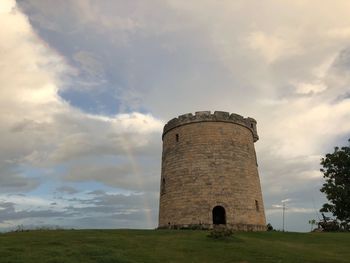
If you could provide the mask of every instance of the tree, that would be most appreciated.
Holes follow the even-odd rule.
[[[313,226],[316,225],[316,220],[314,219],[310,220],[308,222],[311,226],[311,232],[313,230]]]
[[[274,230],[272,225],[269,223],[267,225],[267,231],[273,231]]]
[[[325,193],[327,198],[329,202],[324,204],[320,211],[323,212],[331,212],[341,223],[346,229],[350,229],[350,138],[349,141],[349,146],[340,147],[335,147],[334,152],[326,154],[325,158],[321,158],[321,164],[323,168],[319,170],[325,175],[323,175],[325,182],[320,190],[321,192]]]

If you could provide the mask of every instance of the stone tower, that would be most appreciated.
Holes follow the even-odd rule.
[[[192,114],[185,114],[171,120],[165,125],[162,137],[163,143],[159,214],[159,228],[183,228],[192,227],[211,228],[215,225],[224,225],[235,230],[252,231],[266,231],[265,215],[254,144],[258,139],[256,121],[251,118],[244,118],[240,115],[217,111],[213,114],[209,111],[203,111]]]

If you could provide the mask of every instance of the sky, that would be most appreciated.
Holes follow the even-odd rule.
[[[277,229],[282,229],[282,200],[287,204],[285,227],[287,231],[310,231],[308,221],[319,217],[318,210],[326,200],[319,190],[323,182],[319,160],[337,145],[345,145],[350,134],[350,2],[346,0],[329,1],[277,0],[221,0],[168,0],[132,1],[110,0],[97,1],[83,0],[49,1],[29,0],[0,0],[0,232],[14,229],[20,225],[29,228],[43,227],[80,228],[157,228],[161,153],[161,135],[163,126],[168,120],[185,113],[206,110],[220,110],[256,118],[260,140],[255,143],[267,221]]]

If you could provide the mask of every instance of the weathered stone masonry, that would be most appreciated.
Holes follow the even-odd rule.
[[[259,138],[257,134],[256,121],[251,118],[244,118],[240,115],[217,111],[212,114],[208,111],[185,114],[171,120],[164,126],[161,181],[160,194],[159,221],[159,228],[174,228],[200,226],[204,228],[211,228],[217,224],[224,224],[228,227],[238,230],[255,231],[264,231],[266,227],[264,209],[255,153],[254,144]]]

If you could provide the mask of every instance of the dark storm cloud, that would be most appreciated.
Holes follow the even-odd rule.
[[[15,203],[5,202],[1,202],[0,200],[0,208],[2,208],[0,211],[0,223],[11,220],[33,219],[34,218],[49,218],[63,216],[68,214],[65,214],[67,213],[50,210],[34,210],[16,211],[15,207],[16,205]]]
[[[126,228],[130,227],[137,228],[146,228],[155,227],[155,223],[157,216],[158,200],[158,194],[148,194],[150,193],[140,194],[123,195],[117,194],[103,194],[101,193],[92,199],[80,200],[81,204],[86,205],[81,207],[77,206],[72,206],[66,207],[67,213],[75,214],[75,215],[83,220],[83,226],[79,222],[79,227],[86,226],[86,227],[109,228],[113,227]],[[105,225],[107,221],[109,224]]]
[[[350,47],[347,47],[340,52],[333,63],[333,67],[334,67],[337,69],[341,70],[345,73],[346,71],[349,75],[350,73]]]
[[[7,192],[17,193],[26,192],[35,189],[40,183],[40,179],[37,177],[27,177],[23,174],[21,172],[18,168],[16,164],[6,163],[0,161],[0,190],[2,193]]]
[[[40,225],[58,225],[64,227],[69,227],[80,228],[84,227],[93,228],[105,228],[118,227],[123,228],[132,226],[138,228],[144,228],[155,227],[154,222],[157,216],[157,204],[158,194],[149,194],[151,193],[125,195],[117,194],[102,193],[102,192],[92,198],[86,198],[61,199],[54,203],[50,203],[50,209],[43,207],[36,207],[31,204],[31,208],[19,208],[17,202],[7,202],[0,199],[0,223],[15,222],[23,222],[24,227],[29,227],[34,225],[26,222],[41,222]],[[110,222],[109,226],[102,222]],[[80,224],[81,219],[84,223]]]
[[[156,210],[157,204],[158,193],[152,193],[132,194],[128,195],[116,194],[101,193],[96,196],[92,198],[88,199],[84,198],[84,199],[75,198],[70,200],[82,205],[70,205],[66,207],[67,211],[74,213],[89,214],[94,212],[98,213],[115,214],[126,214],[145,209]],[[147,207],[144,205],[147,204]]]
[[[2,174],[4,175],[0,177],[0,181],[1,187],[0,185],[1,192],[24,192],[32,190],[36,188],[40,183],[39,179],[26,178],[20,175],[16,174]]]

